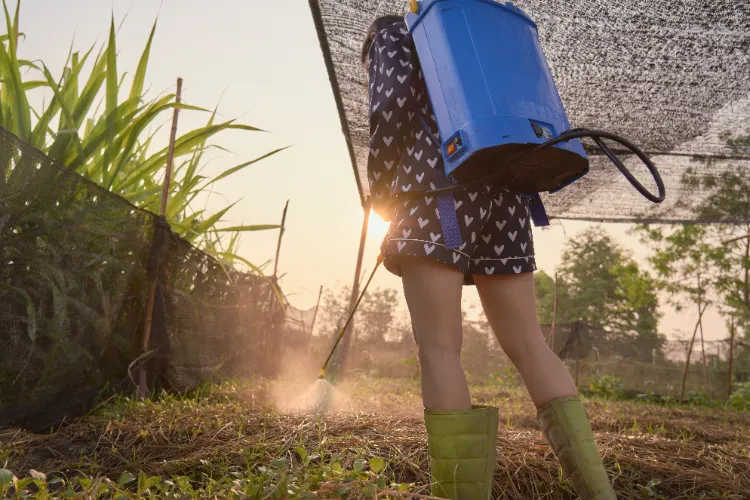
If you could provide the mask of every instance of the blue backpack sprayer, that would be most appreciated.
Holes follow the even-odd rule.
[[[521,10],[509,3],[502,4],[493,0],[409,0],[410,10],[405,19],[416,49],[439,131],[434,143],[441,145],[446,177],[453,182],[450,186],[428,191],[400,193],[399,197],[423,197],[482,183],[497,185],[532,198],[531,211],[536,225],[547,225],[547,220],[538,192],[558,192],[589,172],[589,159],[579,138],[589,137],[644,197],[657,204],[665,199],[664,184],[655,166],[643,152],[627,140],[609,132],[584,129],[572,129],[539,41],[537,27],[533,20]],[[602,140],[613,140],[632,152],[644,163],[656,182],[658,192],[655,196],[639,182]],[[382,261],[381,255],[320,373],[320,379],[324,379],[327,366],[374,274]],[[422,127],[431,134],[426,118],[421,116]]]
[[[510,3],[502,4],[492,0],[411,0],[406,22],[415,45],[439,130],[446,175],[460,184],[430,192],[436,193],[483,182],[499,185],[512,191],[537,196],[539,192],[557,192],[589,172],[589,161],[579,138],[590,137],[639,192],[650,201],[660,204],[665,198],[664,184],[655,166],[643,152],[627,140],[608,132],[583,129],[570,129],[570,124],[539,41],[536,23],[527,15]],[[656,181],[658,194],[652,194],[637,180],[602,140],[609,139],[632,151],[646,166]]]

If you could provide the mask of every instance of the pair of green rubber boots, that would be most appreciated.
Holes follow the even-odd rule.
[[[457,500],[483,500],[491,498],[493,479],[496,463],[496,444],[498,425],[498,408],[475,405],[471,410],[455,411],[425,410],[425,422],[427,431],[432,481],[432,496]],[[543,432],[577,493],[584,500],[610,500],[616,498],[598,451],[585,408],[577,397],[566,397],[554,400],[538,411],[538,419]]]

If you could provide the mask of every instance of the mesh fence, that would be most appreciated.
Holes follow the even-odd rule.
[[[284,328],[284,340],[286,344],[298,346],[306,350],[311,345],[312,337],[319,311],[317,306],[306,310],[298,309],[287,303],[286,306]]]
[[[727,397],[731,356],[733,364],[733,383],[750,381],[749,349],[742,341],[735,339],[734,348],[730,351],[730,339],[709,341],[693,340],[665,340],[654,337],[637,338],[603,330],[580,323],[556,325],[551,344],[553,349],[568,366],[579,387],[586,388],[592,384],[600,386],[602,377],[609,376],[620,379],[621,389],[633,393],[654,393],[665,396],[677,397],[680,393],[684,376],[686,392],[704,393],[719,397]],[[548,341],[552,330],[549,325],[543,325],[543,332]],[[686,373],[685,368],[689,353],[689,365]]]
[[[649,395],[679,398],[685,376],[685,398],[710,397],[721,400],[727,398],[729,387],[730,356],[732,360],[732,386],[750,381],[750,346],[743,339],[736,339],[731,354],[728,340],[703,341],[703,347],[699,338],[693,343],[689,366],[685,373],[687,354],[690,349],[690,340],[640,339],[598,329],[582,323],[556,325],[552,345],[554,350],[567,366],[579,389],[610,396],[615,391],[621,391],[632,397]],[[364,343],[356,341],[348,362],[354,372],[376,377],[406,377],[419,378],[419,366],[416,345],[411,334],[404,332],[400,339],[381,340]],[[472,383],[482,384],[492,380],[498,380],[522,386],[520,376],[500,347],[488,327],[477,328],[465,323],[462,352],[462,365]],[[316,357],[322,356],[330,345],[328,336],[316,336],[307,354]],[[551,329],[550,325],[542,325],[542,332],[549,343]]]
[[[145,212],[58,164],[0,128],[0,427],[11,424],[41,430],[89,409],[105,387],[132,389],[148,291],[148,269],[155,233],[162,230],[161,261],[153,319],[151,344],[154,354],[145,358],[153,389],[189,390],[206,379],[272,371],[269,353],[277,349],[284,312],[269,279],[225,269],[218,262],[175,235],[151,213]]]
[[[591,156],[591,174],[555,195],[544,197],[550,217],[602,221],[729,221],[703,209],[720,187],[714,181],[731,172],[745,178],[750,174],[750,146],[737,138],[750,136],[750,3],[735,0],[662,2],[655,0],[598,0],[594,2],[561,2],[549,0],[518,0],[513,2],[537,21],[541,42],[573,127],[609,130],[629,139],[649,154],[659,169],[667,188],[667,202],[655,206],[641,197],[603,156]],[[369,142],[365,75],[358,57],[368,25],[379,15],[406,13],[405,0],[309,0],[324,54],[362,198],[369,196],[366,169]],[[625,162],[646,187],[654,186],[644,168],[631,158]]]

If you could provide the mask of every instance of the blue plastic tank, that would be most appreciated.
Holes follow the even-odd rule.
[[[474,181],[501,169],[494,183],[518,192],[529,193],[559,190],[587,173],[590,164],[580,141],[576,139],[546,148],[515,161],[520,155],[570,129],[570,124],[542,49],[535,22],[517,7],[489,0],[422,0],[410,2],[413,12],[407,13],[406,22],[414,41],[439,130],[446,173],[459,182]]]

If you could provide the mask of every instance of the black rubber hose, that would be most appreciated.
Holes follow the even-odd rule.
[[[584,129],[574,129],[560,135],[559,137],[546,142],[542,144],[528,153],[531,154],[545,148],[573,139],[587,137],[591,138],[626,178],[637,191],[650,201],[657,203],[663,202],[665,198],[665,186],[657,168],[644,152],[625,138],[609,132],[596,130]],[[620,144],[632,152],[644,163],[656,182],[658,194],[655,195],[646,189],[632,174],[619,159],[602,140],[603,138],[611,140]]]
[[[586,137],[591,138],[638,192],[647,199],[655,203],[660,203],[664,201],[666,195],[664,183],[656,167],[644,152],[628,140],[610,132],[580,128],[567,131],[555,138],[541,144],[534,149],[517,154],[515,158],[508,161],[506,166],[523,160],[527,157],[541,150],[573,139]],[[645,165],[655,180],[658,191],[656,195],[647,190],[631,173],[605,143],[601,139],[608,139],[618,143],[634,153]],[[472,186],[490,181],[500,173],[493,173],[478,180],[427,191],[417,191],[397,194],[398,199],[414,199],[426,196],[441,194]]]

